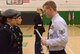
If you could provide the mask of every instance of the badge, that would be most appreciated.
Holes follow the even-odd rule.
[[[61,30],[59,30],[60,35],[61,34],[64,34],[65,33],[65,29]]]

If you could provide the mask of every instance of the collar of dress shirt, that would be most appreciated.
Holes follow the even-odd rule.
[[[59,14],[57,12],[52,18],[51,20],[55,20]]]

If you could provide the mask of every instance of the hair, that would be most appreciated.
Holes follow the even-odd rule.
[[[38,11],[39,9],[42,13],[44,11],[40,8],[37,8]]]
[[[54,1],[47,1],[43,6],[43,7],[46,6],[49,10],[50,6],[55,12],[57,9],[56,5]]]
[[[3,24],[7,22],[7,18],[5,17],[0,17],[3,19],[0,19],[0,23]]]

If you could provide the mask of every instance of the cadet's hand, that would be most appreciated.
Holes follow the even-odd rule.
[[[46,39],[42,37],[41,39],[42,45],[45,45],[46,47]]]

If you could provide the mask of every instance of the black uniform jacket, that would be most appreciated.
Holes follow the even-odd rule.
[[[22,48],[23,38],[23,34],[21,30],[18,26],[15,26],[13,27],[15,32],[17,36],[17,43],[16,41],[17,46],[18,54],[23,54]]]
[[[16,39],[16,35],[11,31],[11,27],[7,24],[6,24],[2,26],[1,25],[0,32],[0,54],[15,54],[13,53],[17,54],[15,51],[15,45],[14,47],[15,44],[14,43]]]
[[[18,26],[14,26],[15,34],[16,32],[18,42],[20,43],[19,46],[22,47],[23,38],[23,34],[21,30]]]
[[[38,29],[40,33],[46,32],[45,31],[45,30],[43,26],[43,22],[39,14],[40,13],[37,13],[34,19],[34,34],[36,34],[35,28],[36,29]],[[38,25],[42,24],[41,25],[41,26]]]

